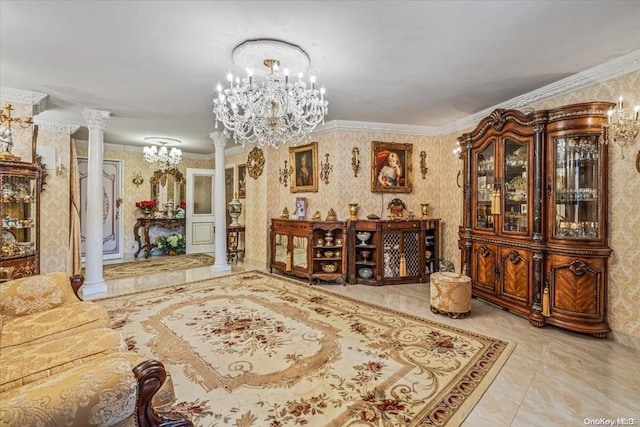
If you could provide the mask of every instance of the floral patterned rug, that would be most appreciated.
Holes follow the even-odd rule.
[[[172,410],[188,414],[196,426],[274,427],[291,426],[426,426],[459,425],[494,379],[514,348],[513,344],[363,302],[300,282],[256,271],[252,271],[156,290],[96,301],[106,307],[113,319],[113,326],[122,333],[131,348],[163,362],[172,376],[177,400]]]
[[[204,254],[191,254],[187,255],[167,256],[160,256],[128,262],[116,264],[108,264],[103,266],[103,276],[105,280],[109,280],[141,276],[146,275],[151,271],[155,273],[193,268],[204,266],[213,265],[214,261],[214,257]]]

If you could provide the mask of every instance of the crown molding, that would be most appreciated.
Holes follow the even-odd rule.
[[[103,151],[126,152],[143,154],[144,147],[127,145],[122,144],[104,143],[103,146]],[[204,155],[202,154],[189,153],[182,151],[183,158],[195,160],[213,160],[214,158],[213,154]],[[79,140],[77,139],[75,140],[77,147],[84,148],[88,148],[88,141],[84,140]]]
[[[48,94],[11,88],[3,86],[0,86],[0,99],[21,104],[32,105],[33,109],[32,115],[36,115],[46,110],[46,105]]]
[[[439,127],[382,123],[374,122],[348,121],[344,120],[332,120],[318,127],[312,134],[320,134],[338,130],[343,131],[356,131],[379,132],[398,134],[422,135],[435,136],[439,135]]]
[[[40,130],[45,130],[47,131],[69,133],[67,134],[72,135],[80,129],[81,125],[63,124],[46,121],[40,119],[36,116],[34,119],[34,123],[38,126]]]

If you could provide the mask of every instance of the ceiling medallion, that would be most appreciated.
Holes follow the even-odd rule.
[[[295,145],[309,139],[311,133],[327,114],[328,101],[324,99],[325,88],[316,89],[315,76],[310,76],[308,83],[303,78],[310,64],[309,56],[299,47],[286,42],[274,40],[249,40],[239,45],[234,49],[232,57],[235,65],[246,71],[247,76],[241,80],[239,76],[227,75],[227,83],[224,88],[221,84],[216,85],[218,94],[214,101],[213,111],[216,117],[216,128],[220,121],[228,131],[232,132],[235,143],[277,146],[288,143]],[[297,74],[297,81],[289,80],[289,72]],[[261,83],[257,82],[256,76],[260,76]]]

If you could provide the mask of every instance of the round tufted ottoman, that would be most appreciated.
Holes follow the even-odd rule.
[[[467,276],[451,272],[437,272],[430,275],[430,300],[431,312],[439,314],[445,314],[452,318],[463,318],[470,314],[471,310],[471,298],[472,294],[471,285],[471,279]]]

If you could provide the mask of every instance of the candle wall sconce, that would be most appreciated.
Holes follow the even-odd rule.
[[[329,153],[326,153],[325,156],[326,157],[326,161],[323,165],[322,161],[320,164],[320,176],[321,180],[324,180],[325,184],[329,184],[329,176],[332,171],[333,171],[333,167],[329,162]]]
[[[352,168],[354,172],[354,177],[357,177],[360,165],[359,153],[359,149],[355,146],[352,151]]]
[[[287,187],[289,179],[292,176],[293,172],[293,168],[292,166],[288,166],[288,161],[284,159],[284,169],[279,169],[279,182],[285,186],[286,187]]]
[[[134,178],[132,179],[132,183],[136,185],[136,187],[138,187],[143,184],[144,180],[140,173],[138,172]]]
[[[60,159],[59,159],[57,163],[56,170],[56,176],[61,177],[65,177],[66,175],[67,169],[64,165]]]
[[[422,179],[426,179],[426,176],[428,169],[426,166],[426,152],[421,150],[420,155],[420,170],[422,175]]]
[[[639,118],[640,112],[640,104],[635,106],[632,110],[624,107],[623,98],[624,97],[620,96],[618,104],[607,112],[608,120],[602,126],[602,133],[599,140],[603,144],[610,144],[615,143],[620,146],[621,152],[621,158],[624,159],[624,147],[633,145],[640,133],[640,122]]]

